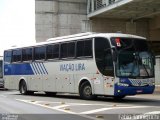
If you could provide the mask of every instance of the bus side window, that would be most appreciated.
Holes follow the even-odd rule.
[[[45,55],[46,47],[45,46],[41,46],[39,47],[35,47],[34,52],[34,60],[45,60]]]
[[[5,51],[4,54],[4,62],[7,63],[11,63],[12,51]]]
[[[74,58],[75,56],[75,42],[71,42],[69,43],[65,43],[61,44],[61,58]]]
[[[22,49],[22,61],[31,61],[32,59],[32,48],[24,48],[26,49]]]
[[[92,57],[92,40],[84,40],[82,41],[78,41],[77,44],[77,50],[76,57]]]
[[[60,53],[61,57],[62,58],[67,58],[67,43],[63,43],[62,45],[61,43],[61,55]]]
[[[22,50],[20,49],[16,50],[13,50],[12,55],[12,62],[21,62],[22,52]]]
[[[59,44],[55,44],[51,45],[48,45],[47,48],[46,55],[46,59],[55,59],[59,58]]]
[[[75,42],[72,42],[68,43],[68,57],[72,58],[75,57]]]

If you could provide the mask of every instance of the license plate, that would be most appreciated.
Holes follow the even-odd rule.
[[[142,93],[144,91],[140,90],[135,91],[138,93]]]

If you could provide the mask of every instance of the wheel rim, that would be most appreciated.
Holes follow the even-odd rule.
[[[90,86],[86,86],[84,89],[84,94],[87,96],[91,96],[92,92],[92,90]]]

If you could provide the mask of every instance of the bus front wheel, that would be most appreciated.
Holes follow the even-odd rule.
[[[80,97],[83,99],[89,100],[90,99],[94,99],[96,96],[92,94],[92,88],[89,82],[87,81],[81,84],[79,94],[80,92]]]

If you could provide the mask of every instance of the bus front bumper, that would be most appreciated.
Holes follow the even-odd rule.
[[[154,92],[155,86],[150,86],[140,87],[142,86],[131,87],[127,86],[129,87],[122,86],[118,86],[116,83],[115,87],[114,96],[125,96],[129,95],[144,94],[152,94]]]

